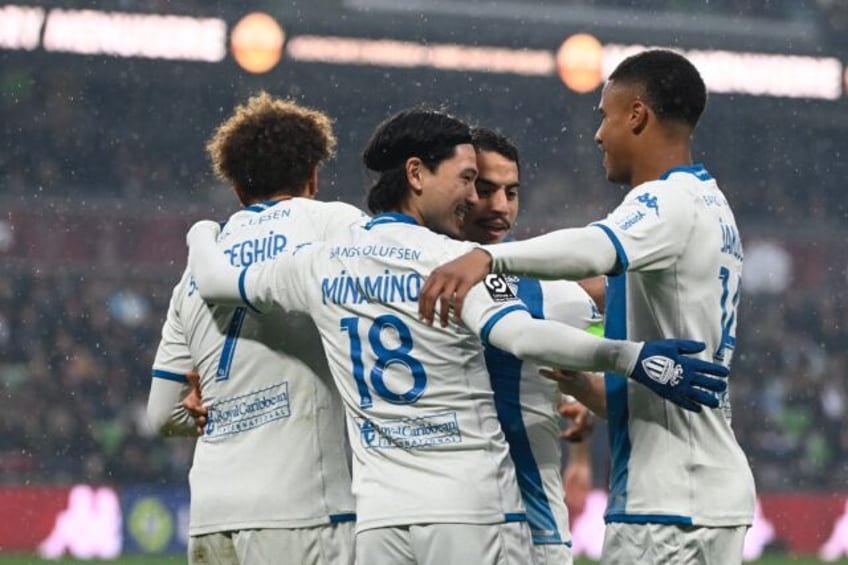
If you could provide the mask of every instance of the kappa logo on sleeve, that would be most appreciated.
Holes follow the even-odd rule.
[[[490,274],[485,277],[484,284],[486,289],[491,298],[496,302],[505,302],[515,300],[517,299],[516,295],[510,287],[507,281],[502,275]]]
[[[661,215],[660,214],[659,205],[658,201],[658,197],[651,195],[648,191],[636,198],[637,201],[645,205],[649,209],[653,209],[657,216]]]

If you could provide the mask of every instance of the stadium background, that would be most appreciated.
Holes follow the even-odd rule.
[[[321,196],[361,204],[369,181],[358,158],[373,126],[394,111],[419,103],[435,104],[512,136],[522,150],[522,208],[517,237],[596,219],[616,204],[624,192],[606,182],[592,138],[597,125],[598,75],[628,45],[655,45],[721,55],[708,107],[697,134],[695,154],[717,178],[734,207],[746,246],[746,269],[733,373],[734,427],[755,472],[765,520],[761,548],[768,554],[816,554],[829,540],[835,555],[848,552],[848,532],[834,533],[841,518],[848,531],[848,385],[848,305],[848,201],[844,194],[848,171],[848,6],[843,0],[499,0],[337,0],[228,2],[112,0],[58,1],[0,3],[0,388],[0,554],[30,552],[53,534],[53,549],[91,555],[182,552],[185,529],[186,475],[192,442],[156,439],[143,422],[151,361],[171,290],[185,262],[184,232],[196,218],[225,218],[238,202],[210,173],[203,147],[214,126],[248,95],[260,89],[323,109],[336,118],[338,156],[322,171]],[[239,64],[260,64],[273,30],[236,26],[253,10],[269,14],[285,33],[282,59],[264,73],[250,73]],[[160,33],[126,24],[117,14],[180,15],[192,20],[156,20]],[[555,59],[564,39],[586,33],[599,40],[572,58]],[[593,437],[596,488],[605,486],[606,456],[603,429]],[[56,519],[61,511],[78,518],[71,530],[79,548],[55,532]],[[75,484],[80,506],[73,510],[69,493]],[[191,23],[206,22],[206,32],[191,33]],[[98,532],[114,529],[110,547]],[[734,66],[750,71],[728,79]]]

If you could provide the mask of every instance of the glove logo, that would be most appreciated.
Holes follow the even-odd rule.
[[[680,364],[675,363],[674,359],[664,356],[656,355],[644,359],[641,363],[644,371],[651,379],[661,384],[671,386],[675,386],[682,380],[683,368]]]

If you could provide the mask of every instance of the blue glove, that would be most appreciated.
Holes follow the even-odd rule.
[[[723,366],[688,356],[705,350],[705,344],[697,341],[673,339],[646,342],[641,350],[634,369],[630,377],[644,385],[660,396],[683,408],[695,412],[700,412],[703,405],[712,408],[719,407],[719,400],[716,394],[724,392],[727,387],[726,379],[730,370]]]

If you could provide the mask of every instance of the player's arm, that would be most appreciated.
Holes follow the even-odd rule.
[[[154,371],[147,406],[147,418],[151,428],[159,434],[165,436],[194,436],[198,435],[193,417],[189,413],[181,404],[182,398],[188,394],[191,389],[185,374],[172,373],[167,376],[162,372]]]
[[[197,435],[192,417],[181,405],[181,400],[190,390],[188,375],[195,368],[187,343],[187,338],[180,318],[178,305],[191,278],[186,271],[181,282],[174,288],[153,365],[151,384],[147,405],[147,419],[152,429],[161,435],[170,436],[190,436]]]
[[[604,375],[588,371],[571,371],[560,369],[543,368],[539,371],[541,375],[557,382],[560,392],[573,397],[590,410],[593,414],[607,419],[606,390]]]
[[[594,427],[594,414],[584,405],[569,395],[562,395],[557,407],[557,411],[563,419],[568,420],[568,424],[565,429],[561,430],[559,437],[571,443],[577,443],[586,440],[592,432]]]
[[[210,303],[234,306],[244,306],[244,301],[239,292],[239,284],[242,270],[232,266],[226,257],[225,253],[218,247],[216,239],[220,231],[220,225],[216,222],[203,220],[194,224],[187,234],[186,239],[189,248],[188,263],[188,268],[197,284],[199,294],[205,301]]]
[[[427,323],[432,323],[436,304],[440,302],[440,321],[445,326],[448,321],[448,304],[453,303],[457,316],[461,316],[464,298],[471,287],[481,281],[491,272],[512,274],[544,279],[566,279],[577,280],[618,271],[620,267],[617,250],[612,242],[602,229],[594,226],[564,229],[530,239],[487,246],[472,251],[439,267],[432,272],[423,286],[419,300],[419,314]]]
[[[476,329],[483,342],[508,352],[522,359],[544,366],[552,366],[581,371],[604,371],[625,375],[643,384],[659,395],[688,410],[701,411],[701,404],[714,408],[719,405],[715,394],[726,390],[728,370],[724,367],[689,356],[704,350],[704,343],[682,340],[661,340],[642,343],[600,338],[578,329],[554,321],[533,319],[523,305],[511,304],[492,310],[492,302],[483,285],[477,285],[470,290],[468,307],[461,316],[467,327]]]
[[[591,298],[595,304],[600,314],[605,313],[606,283],[605,277],[601,276],[597,276],[579,281],[580,286],[582,287]]]
[[[592,487],[592,474],[589,443],[585,440],[580,442],[570,444],[568,455],[568,463],[563,473],[563,482],[565,502],[573,516],[580,515],[585,508],[586,500]]]
[[[576,282],[560,280],[558,281],[541,281],[543,309],[544,318],[566,324],[599,337],[603,336],[603,319],[593,299],[583,287]],[[582,403],[574,402],[562,406],[574,411],[578,406],[582,411],[572,415],[571,434],[581,435],[585,431],[582,426],[583,421],[591,418],[591,414],[584,406],[589,406],[591,411],[606,418],[606,393],[603,378],[599,375],[587,372],[575,372],[546,368],[541,375],[558,382],[561,392],[579,399]]]
[[[308,311],[301,285],[297,284],[298,273],[308,267],[305,262],[306,251],[279,254],[273,260],[256,263],[241,270],[232,266],[216,241],[220,228],[215,221],[199,221],[187,233],[187,243],[189,247],[188,266],[197,284],[199,294],[206,302],[236,306],[246,306],[255,312],[261,313],[272,307],[278,307],[285,310]]]

